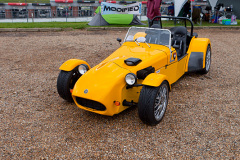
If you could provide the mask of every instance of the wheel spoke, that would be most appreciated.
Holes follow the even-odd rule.
[[[167,102],[167,86],[165,85],[160,87],[158,92],[156,96],[154,110],[154,114],[156,119],[161,119],[165,111]]]
[[[160,91],[159,93],[158,91],[155,101],[155,107],[156,109],[159,105],[161,101]]]
[[[155,116],[158,117],[160,112],[159,108],[155,113]]]
[[[209,50],[207,51],[206,60],[206,70],[208,71],[210,67],[211,61],[211,51]]]

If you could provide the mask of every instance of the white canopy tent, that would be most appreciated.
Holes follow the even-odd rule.
[[[185,3],[188,1],[186,0],[174,0],[174,13],[176,17],[178,16]]]
[[[187,1],[188,0],[174,0],[174,10],[175,16],[178,16],[182,8]],[[212,8],[216,6],[218,0],[208,0],[210,4],[212,7]]]
[[[218,0],[208,0],[210,4],[212,7],[213,9],[216,5]]]

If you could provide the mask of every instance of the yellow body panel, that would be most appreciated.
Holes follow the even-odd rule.
[[[62,64],[59,69],[62,70],[66,71],[70,71],[74,69],[76,67],[81,64],[86,64],[89,68],[90,70],[90,67],[88,63],[82,60],[76,59],[71,59],[67,61]]]
[[[124,80],[125,75],[130,72],[129,71],[120,67],[114,63],[110,62],[99,68],[98,66],[93,67],[90,71],[86,72],[77,82],[74,87],[72,95],[77,105],[79,107],[86,110],[101,114],[107,115],[111,116],[119,112],[118,111],[120,106],[115,106],[113,101],[117,101],[122,102],[121,99],[121,91],[122,89],[126,84]],[[89,108],[84,107],[80,105],[76,102],[75,97],[79,97],[87,99],[96,101],[101,103],[108,108],[104,111],[100,111]],[[87,88],[88,92],[86,95],[84,92]]]
[[[187,54],[179,60],[178,61],[178,57],[176,55],[175,60],[173,55],[176,54],[177,54],[175,49],[174,48],[170,49],[172,50],[172,54],[169,53],[168,57],[169,61],[168,60],[168,65],[165,65],[167,66],[161,68],[158,72],[161,74],[165,75],[169,78],[168,79],[169,84],[172,84],[178,80],[185,72],[186,62],[188,58],[188,54]]]
[[[167,80],[165,81],[169,82],[169,80],[167,76],[163,74],[152,73],[150,74],[146,77],[142,83],[144,85],[152,86],[157,87],[164,81]]]
[[[187,60],[185,72],[189,71],[188,70],[188,66],[187,68],[189,60],[189,59],[192,52],[202,52],[203,54],[203,62],[205,62],[206,53],[208,45],[210,45],[211,48],[211,43],[209,39],[207,38],[197,38],[193,37],[189,46],[189,48],[187,52],[189,56],[188,55],[188,60]],[[203,68],[205,68],[205,63],[203,63]]]

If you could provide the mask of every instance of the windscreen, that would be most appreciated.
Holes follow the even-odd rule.
[[[149,44],[157,44],[166,46],[170,48],[170,40],[171,34],[169,30],[165,29],[150,28],[140,27],[131,27],[128,32],[125,38],[124,42],[129,42],[134,41],[138,38],[141,37],[145,37],[146,39],[146,41],[145,42]]]

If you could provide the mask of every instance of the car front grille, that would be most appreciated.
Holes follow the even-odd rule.
[[[90,108],[101,111],[105,111],[106,109],[106,107],[102,104],[98,102],[91,100],[78,97],[76,97],[76,100],[79,105]]]

